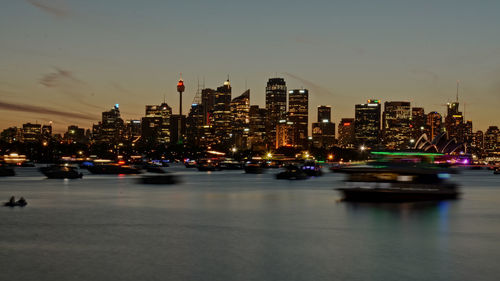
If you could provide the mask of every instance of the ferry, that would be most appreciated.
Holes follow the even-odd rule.
[[[449,181],[450,175],[456,173],[456,170],[449,168],[442,168],[431,163],[423,163],[407,157],[404,161],[373,162],[363,166],[343,168],[338,171],[347,174],[346,186],[341,188],[337,188],[343,195],[343,201],[370,202],[402,202],[451,200],[459,198],[460,194],[458,185]],[[428,153],[422,153],[418,154],[412,154],[408,156],[417,155],[427,157]]]

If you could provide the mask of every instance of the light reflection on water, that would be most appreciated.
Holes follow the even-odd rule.
[[[33,169],[19,170],[19,178],[0,178],[0,198],[25,196],[29,204],[25,209],[0,209],[0,261],[3,276],[14,276],[23,280],[353,280],[496,280],[500,273],[497,262],[500,257],[498,238],[500,234],[500,197],[498,191],[498,178],[485,171],[466,172],[456,178],[464,187],[464,198],[458,201],[433,203],[377,204],[338,202],[339,194],[331,189],[342,185],[342,175],[331,174],[305,181],[277,181],[272,174],[246,175],[238,171],[218,172],[200,172],[175,166],[167,169],[180,175],[184,183],[170,186],[152,186],[136,184],[137,176],[102,176],[85,174],[83,179],[61,181],[44,179]]]

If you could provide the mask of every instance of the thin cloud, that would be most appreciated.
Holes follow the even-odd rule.
[[[35,113],[47,115],[51,115],[58,116],[66,118],[71,118],[89,120],[96,120],[96,117],[89,114],[78,113],[72,112],[68,112],[37,106],[22,104],[17,104],[2,102],[0,102],[0,109],[11,111],[22,112]]]
[[[39,9],[57,18],[58,18],[62,19],[67,17],[71,14],[70,13],[65,4],[60,1],[55,2],[57,1],[41,0],[26,0],[26,2]]]
[[[311,81],[298,76],[287,72],[282,73],[296,80],[297,80],[304,84],[304,86],[305,86],[312,91],[312,94],[321,96],[322,95],[333,95],[333,93],[327,89]]]
[[[44,75],[40,80],[39,83],[47,87],[52,88],[56,87],[63,86],[63,84],[68,82],[72,83],[74,82],[82,84],[83,82],[75,77],[71,71],[55,68],[55,72]]]

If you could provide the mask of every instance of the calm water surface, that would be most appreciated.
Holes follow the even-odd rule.
[[[500,176],[488,171],[465,171],[453,179],[463,184],[463,199],[454,202],[375,205],[338,202],[339,194],[331,189],[342,185],[342,175],[330,174],[305,181],[277,181],[272,174],[248,175],[240,171],[202,172],[175,166],[168,169],[182,177],[183,183],[170,186],[149,186],[136,183],[137,176],[86,175],[80,180],[47,180],[33,168],[18,168],[16,177],[0,178],[0,200],[5,201],[12,195],[25,197],[29,204],[26,208],[0,208],[0,280],[144,280],[500,280]]]

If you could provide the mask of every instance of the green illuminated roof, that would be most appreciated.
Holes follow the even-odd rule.
[[[373,151],[372,154],[379,155],[386,155],[405,156],[440,156],[445,154],[437,153],[418,152],[381,152]]]

